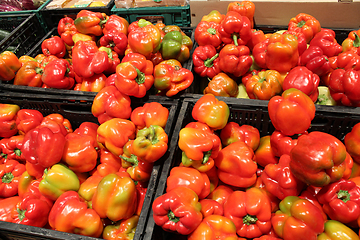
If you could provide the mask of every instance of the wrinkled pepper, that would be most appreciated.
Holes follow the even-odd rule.
[[[127,35],[126,35],[123,33],[118,31],[118,30],[117,30],[114,29],[110,30],[100,38],[99,43],[102,46],[109,47],[119,55],[121,56],[125,54],[125,50],[126,50],[128,44],[128,40]]]
[[[220,34],[218,30],[219,26],[219,23],[213,22],[204,21],[200,21],[197,25],[195,29],[194,38],[198,45],[201,46],[210,45],[214,47],[214,48],[218,48],[222,42]]]
[[[238,123],[234,122],[228,122],[225,127],[221,130],[220,134],[220,138],[222,143],[224,147],[229,145],[234,142],[240,141],[244,141],[251,149],[255,151],[258,147],[260,142],[260,133],[258,129],[250,125],[246,125],[246,124],[240,126]]]
[[[51,88],[64,89],[71,89],[74,85],[75,82],[74,77],[75,77],[73,67],[67,60],[63,59],[55,59],[47,64],[44,69],[42,76],[42,82]]]
[[[335,32],[331,29],[322,28],[320,32],[318,32],[310,42],[310,46],[317,46],[321,48],[324,54],[325,55],[330,58],[336,56],[342,52],[342,48],[335,38],[336,36]]]
[[[231,44],[227,44],[220,50],[219,55],[219,66],[222,71],[233,75],[236,77],[239,77],[244,75],[248,72],[250,68],[253,63],[253,61],[250,55],[250,50],[247,46],[243,45],[235,46],[237,45]]]
[[[303,53],[300,57],[299,61],[302,66],[307,66],[305,67],[320,77],[325,75],[330,72],[331,68],[330,63],[327,56],[323,53],[323,50],[319,47],[314,45],[310,45]]]
[[[235,97],[238,95],[239,91],[237,82],[227,75],[226,73],[221,72],[217,74],[209,81],[208,86],[204,89],[203,93],[206,94],[210,93],[214,95],[214,96],[229,97]]]
[[[194,66],[194,70],[199,76],[203,77],[207,77],[212,79],[214,76],[221,72],[221,70],[219,64],[219,60],[217,51],[214,46],[207,44],[208,45],[203,45],[195,48],[195,49],[192,55],[192,58]]]
[[[4,138],[0,140],[0,157],[4,159],[5,161],[8,160],[16,160],[20,162],[24,162],[26,160],[22,153],[22,149],[24,137],[24,135],[16,135],[9,138]]]
[[[299,13],[299,14],[292,18],[290,20],[288,24],[288,30],[297,31],[304,33],[306,40],[307,44],[308,43],[312,40],[316,33],[320,32],[321,30],[321,25],[319,21],[314,17],[308,14],[304,13]]]
[[[283,89],[282,90],[283,82],[283,78],[279,72],[275,70],[261,70],[263,71],[259,71],[256,75],[251,76],[247,81],[245,87],[246,87],[246,91],[249,97],[252,99],[268,100],[274,96],[276,95],[280,95],[282,93]]]
[[[146,127],[150,127],[152,125],[157,125],[165,129],[166,125],[169,115],[169,109],[165,107],[160,103],[156,102],[147,102],[142,106],[140,106],[134,109],[133,110],[130,117],[131,121],[135,124],[137,129],[142,129]]]
[[[25,170],[25,165],[21,163],[16,160],[7,160],[6,163],[1,164],[0,167],[0,177],[2,180],[0,186],[0,197],[6,197],[4,198],[11,197],[17,195],[18,191],[19,180],[21,176],[26,169]]]
[[[297,138],[293,136],[288,136],[282,133],[281,131],[275,130],[270,136],[270,144],[275,156],[277,157],[281,157],[283,154],[287,154],[289,155],[291,150],[297,143]]]
[[[53,36],[53,37],[46,39],[42,42],[41,47],[42,51],[45,56],[48,56],[53,55],[59,58],[63,58],[65,56],[66,52],[65,44],[64,43],[62,39],[58,36]]]
[[[248,17],[244,16],[239,13],[235,11],[228,11],[225,16],[219,27],[218,31],[219,31],[221,38],[222,41],[226,44],[233,44],[236,46],[240,45],[244,45],[250,40],[251,36],[251,23]]]

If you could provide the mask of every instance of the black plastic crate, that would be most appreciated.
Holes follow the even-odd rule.
[[[226,102],[230,109],[229,122],[235,122],[240,125],[250,125],[258,129],[261,137],[271,134],[275,130],[269,117],[267,107],[268,101],[260,100],[239,99],[226,97],[215,97],[219,100]],[[338,107],[333,107],[317,105],[315,117],[308,132],[317,131],[321,131],[331,134],[342,141],[344,137],[350,131],[354,125],[360,122],[360,108]],[[170,143],[172,148],[171,153],[173,153],[171,160],[164,163],[156,191],[154,199],[165,193],[166,189],[166,180],[170,173],[171,168],[179,165],[182,157],[182,151],[178,146],[179,134],[180,130],[185,127],[188,123],[195,121],[192,117],[192,110],[195,104],[203,95],[197,94],[189,95],[183,99],[181,108],[179,112],[179,116],[176,122],[172,138]],[[156,225],[153,219],[153,213],[151,209],[144,234],[144,240],[170,240],[175,238],[174,234],[163,231],[161,227]],[[177,234],[175,239],[182,239],[187,240],[186,236],[182,236]]]
[[[52,113],[59,113],[70,121],[74,130],[83,122],[87,121],[99,124],[96,118],[91,113],[91,107],[93,98],[89,97],[87,102],[76,100],[72,97],[63,96],[59,99],[52,95],[46,95],[28,94],[8,92],[0,92],[0,103],[18,104],[21,109],[32,109],[39,110],[45,116]],[[0,238],[5,240],[10,239],[56,239],[60,240],[67,239],[78,239],[86,240],[97,239],[89,237],[41,228],[0,221]],[[146,194],[136,231],[135,233],[134,240],[140,240],[142,238],[150,212],[151,207],[163,164],[172,161],[173,150],[169,147],[168,150],[162,158],[155,162],[148,185]],[[141,106],[149,102],[157,102],[161,104],[169,110],[169,115],[167,123],[164,130],[168,135],[170,142],[180,106],[180,99],[167,99],[156,96],[150,96],[142,99],[134,98],[131,99],[131,105],[132,109]],[[95,93],[92,93],[94,98]]]
[[[111,10],[114,5],[114,0],[110,0],[108,4],[105,6],[88,7],[70,8],[66,8],[48,9],[46,8],[49,3],[51,3],[51,1],[46,4],[40,11],[40,13],[46,25],[47,30],[51,30],[52,28],[57,27],[60,20],[61,19],[67,16],[72,18],[75,19],[77,14],[82,10],[87,10],[95,12],[99,12],[104,13],[108,15],[111,15]]]
[[[26,54],[29,50],[33,48],[36,43],[46,34],[40,23],[38,18],[35,13],[31,14],[18,14],[0,15],[0,29],[11,33],[0,42],[0,53],[6,50],[10,50],[13,52],[19,57]]]

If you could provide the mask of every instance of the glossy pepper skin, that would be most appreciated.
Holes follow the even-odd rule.
[[[194,67],[194,71],[202,77],[207,77],[212,79],[216,75],[221,72],[221,70],[219,64],[219,60],[217,51],[215,47],[211,45],[207,44],[208,45],[203,45],[195,48],[194,52],[193,52],[192,56]]]
[[[276,95],[280,95],[283,91],[282,87],[283,83],[283,78],[279,72],[275,70],[262,70],[257,73],[257,74],[252,76],[247,80],[246,85],[246,91],[249,97],[252,99],[268,100],[274,96]]]
[[[160,93],[160,95],[166,95],[167,97],[171,97],[188,88],[193,83],[194,77],[193,73],[188,69],[184,68],[176,63],[170,62],[162,62],[154,67],[154,86]]]
[[[279,205],[279,209],[272,218],[271,220],[274,231],[277,235],[285,240],[296,239],[312,239],[316,240],[318,235],[324,231],[324,225],[325,221],[321,213],[321,210],[309,201],[305,199],[301,199],[296,196],[288,196],[281,201]]]
[[[291,88],[293,88],[297,89],[301,91],[310,97],[313,102],[316,102],[318,97],[319,93],[318,87],[320,82],[320,79],[318,75],[314,73],[306,67],[302,66],[297,66],[290,70],[284,79],[282,86],[283,90],[285,91]]]
[[[25,165],[21,163],[16,160],[7,160],[6,163],[1,164],[0,167],[0,177],[2,181],[0,185],[0,197],[10,197],[15,196],[18,192],[19,179],[25,170]]]
[[[142,106],[140,106],[134,109],[133,110],[130,117],[131,121],[135,124],[137,129],[142,129],[146,127],[150,127],[152,125],[157,125],[165,129],[166,125],[169,115],[169,110],[160,103],[156,102],[147,102]]]
[[[81,10],[77,15],[75,20],[74,21],[76,28],[80,33],[84,34],[88,34],[92,35],[99,36],[103,34],[103,30],[104,24],[108,18],[108,16],[106,16],[106,14],[98,12],[94,12],[87,10]]]
[[[77,41],[72,50],[72,61],[75,72],[78,76],[88,78],[94,75],[94,74],[98,74],[103,72],[108,69],[110,65],[109,63],[108,56],[107,52],[103,51],[99,51],[99,50],[94,41],[88,40],[90,41]]]
[[[310,42],[310,46],[317,46],[321,48],[324,54],[325,55],[330,58],[336,56],[342,52],[342,48],[335,38],[336,36],[335,32],[331,29],[322,28],[320,32],[318,32]]]
[[[325,222],[324,228],[324,232],[318,235],[318,236],[317,240],[356,240],[360,239],[358,235],[350,228],[346,225],[338,221],[334,220],[329,220]]]
[[[177,60],[181,63],[183,63],[190,58],[190,51],[192,48],[193,44],[191,40],[188,36],[184,35],[179,31],[172,31],[165,34],[160,45],[160,49],[159,50],[164,60],[172,59],[176,59]]]
[[[187,235],[194,231],[199,225],[202,221],[203,217],[200,211],[201,209],[201,205],[198,201],[198,197],[196,193],[189,188],[185,187],[178,187],[156,198],[152,204],[153,216],[155,223],[160,226],[166,231],[176,232],[182,235]]]
[[[0,140],[0,159],[1,159],[5,162],[8,160],[16,160],[20,162],[24,162],[25,158],[22,153],[22,149],[24,137],[24,135],[16,135],[9,138],[4,138]]]
[[[206,94],[197,100],[193,108],[192,113],[192,117],[196,120],[203,123],[207,124],[210,128],[214,130],[218,130],[224,128],[227,123],[230,114],[230,110],[228,105],[224,101],[220,101],[212,94]]]
[[[225,16],[226,15],[221,14],[218,10],[213,10],[208,14],[203,16],[201,20],[201,21],[214,22],[218,23],[219,24],[221,23]]]
[[[271,139],[271,135],[267,135],[260,138],[260,139],[258,148],[254,151],[255,156],[254,159],[257,163],[259,165],[263,167],[267,167],[265,166],[269,164],[274,164],[278,163],[279,159],[276,156],[273,150],[270,139]]]
[[[91,109],[92,114],[97,118],[100,124],[101,124],[113,118],[117,118],[128,119],[131,115],[131,101],[130,97],[126,95],[121,93],[115,86],[106,86],[96,94]]]
[[[236,233],[236,228],[233,222],[228,218],[218,214],[215,214],[204,217],[203,221],[199,225],[193,232],[188,235],[188,240],[203,240],[218,239],[235,240],[239,239]]]
[[[245,16],[250,20],[251,24],[251,28],[254,28],[254,19],[255,9],[255,5],[253,2],[249,1],[236,1],[228,4],[227,8],[227,12],[230,11],[235,11],[237,12],[243,16]]]
[[[5,51],[0,54],[0,80],[3,81],[9,81],[13,79],[14,79],[15,76],[17,71],[20,69],[21,65],[21,64],[18,58],[13,52],[9,51]]]
[[[250,238],[258,237],[269,232],[271,228],[271,210],[270,201],[267,195],[262,190],[258,188],[253,187],[243,191],[235,191],[231,193],[224,205],[224,216],[227,217],[234,222],[237,230],[237,234],[241,237],[245,237]]]
[[[222,72],[221,72],[217,74],[209,81],[209,82],[207,86],[204,90],[204,94],[212,93],[214,96],[229,97],[236,97],[238,94],[238,83],[226,74]]]
[[[345,135],[344,142],[347,152],[350,154],[355,163],[360,163],[360,154],[359,143],[360,137],[359,139],[360,129],[360,124],[358,123],[352,127],[352,128],[350,132]]]
[[[66,45],[67,44],[68,46],[72,46],[74,45],[74,41],[72,40],[72,36],[76,33],[78,32],[75,25],[74,26],[74,21],[72,18],[68,17],[64,17],[60,19],[57,27],[57,31],[59,35]]]
[[[146,57],[138,53],[129,53],[123,58],[121,63],[116,67],[116,73],[117,77],[115,80],[115,85],[120,92],[129,96],[133,96],[137,98],[141,98],[145,96],[147,92],[152,86],[154,84],[153,67],[153,63],[145,58]]]
[[[64,43],[62,39],[58,36],[53,36],[53,37],[46,39],[42,42],[41,47],[42,51],[45,56],[54,55],[59,58],[63,58],[65,56],[66,52],[65,44]]]
[[[17,114],[20,109],[21,108],[17,105],[13,104],[0,104],[0,137],[10,137],[16,134],[18,131],[16,123],[16,118]]]
[[[221,130],[220,134],[220,138],[222,143],[224,147],[229,145],[234,142],[240,141],[244,141],[251,149],[255,151],[258,148],[260,140],[260,135],[259,130],[254,127],[250,125],[245,125],[245,124],[240,126],[238,123],[234,122],[228,122],[225,127]]]
[[[71,89],[74,85],[75,81],[74,78],[75,76],[73,70],[72,65],[70,65],[68,61],[64,59],[55,59],[47,64],[44,69],[42,76],[42,82],[51,88],[64,89]]]
[[[292,18],[290,20],[288,24],[288,30],[299,31],[305,34],[306,41],[308,43],[312,40],[316,33],[320,32],[321,31],[321,27],[320,23],[317,19],[310,15],[305,13],[299,13],[299,14]]]
[[[130,177],[124,176],[120,176],[116,174],[109,174],[102,179],[99,184],[93,196],[92,201],[92,206],[94,210],[98,213],[101,218],[108,218],[113,221],[118,221],[124,219],[130,218],[135,213],[136,209],[136,204],[137,196],[136,187],[134,181]]]
[[[231,44],[227,44],[220,50],[219,55],[219,66],[220,68],[223,72],[231,74],[237,77],[243,76],[244,74],[248,72],[253,62],[253,61],[250,55],[250,50],[247,46],[243,45],[235,46],[237,45]]]
[[[358,52],[358,50],[360,46],[360,36],[359,38],[360,31],[359,31],[360,29],[356,30],[354,30],[349,33],[347,38],[343,41],[341,45],[342,47],[342,51],[344,52],[348,51],[353,50]]]
[[[324,55],[323,50],[319,47],[314,45],[310,45],[309,48],[304,51],[299,60],[301,65],[304,66],[315,74],[316,74],[320,77],[325,75],[330,72],[331,68],[330,63],[326,55]]]
[[[62,194],[68,191],[78,191],[79,187],[80,187],[80,183],[79,179],[75,173],[66,166],[62,164],[55,164],[50,168],[45,170],[43,178],[39,185],[39,190],[41,194],[50,199],[54,201],[58,199]]]
[[[211,45],[215,48],[219,47],[222,42],[220,34],[218,30],[219,26],[219,23],[213,22],[204,21],[200,21],[197,25],[195,29],[195,33],[194,37],[199,46]]]
[[[43,70],[40,63],[36,61],[29,61],[25,63],[24,63],[17,73],[14,80],[14,85],[29,86],[36,87],[40,87],[42,84],[42,76]]]
[[[308,47],[306,40],[305,34],[299,31],[288,30],[282,33],[285,34],[291,34],[295,36],[297,38],[298,42],[298,49],[299,55],[300,57],[303,53]]]
[[[291,34],[284,34],[274,33],[269,37],[269,41],[266,50],[265,59],[267,68],[273,70],[283,73],[287,72],[298,64],[299,55],[298,48],[298,44],[297,40],[295,36]]]
[[[305,183],[320,187],[324,186],[330,183],[335,182],[341,179],[346,168],[346,149],[343,143],[335,137],[329,134],[322,132],[315,131],[305,135],[299,136],[296,146],[294,146],[290,153],[291,158],[290,167],[291,170],[294,175]]]
[[[331,96],[336,102],[338,104],[346,106],[358,106],[360,103],[359,91],[360,79],[360,70],[356,70],[348,69],[349,70],[341,69],[335,69],[330,76],[329,83],[329,87]]]
[[[102,222],[98,214],[92,209],[88,207],[86,202],[79,195],[76,191],[68,191],[60,196],[54,204],[50,212],[49,217],[49,225],[54,229],[58,231],[66,232],[71,233],[75,233],[81,235],[93,237],[100,237],[102,232],[103,228]]]
[[[99,42],[101,46],[109,47],[119,55],[122,56],[124,55],[128,44],[128,40],[127,35],[122,32],[117,31],[119,30],[112,29],[110,30],[100,38]]]
[[[102,73],[98,74],[96,74],[89,78],[82,78],[80,83],[75,84],[74,90],[92,92],[98,92],[104,88],[106,84],[106,76]]]
[[[282,131],[275,130],[270,136],[270,141],[271,147],[273,152],[276,157],[280,157],[284,154],[288,154],[289,155],[291,150],[297,143],[297,138],[294,138],[286,135],[281,132]]]
[[[202,215],[203,213],[204,218],[211,215],[218,215],[223,216],[223,206],[218,202],[212,199],[208,199],[204,198],[206,199],[202,199],[198,202],[200,202],[202,207],[201,209]]]
[[[109,151],[118,156],[122,154],[123,152],[122,148],[129,139],[133,139],[135,136],[135,125],[131,121],[119,118],[114,118],[103,123],[98,127],[97,132],[98,135],[97,138],[100,148],[107,148]]]
[[[315,106],[312,100],[306,94],[301,91],[294,88],[283,91],[282,96],[276,96],[270,99],[268,105],[269,115],[272,122],[275,128],[281,132],[286,135],[291,136],[295,134],[301,134],[305,132],[310,126],[312,120],[315,116]]]
[[[110,31],[115,30],[122,33],[126,35],[128,34],[128,29],[129,25],[128,21],[124,18],[120,16],[114,14],[109,16],[104,26],[103,30],[103,34],[105,35]]]
[[[207,175],[193,168],[183,167],[176,167],[172,168],[168,177],[166,181],[167,185],[166,192],[168,192],[176,188],[181,187],[186,187],[194,191],[200,199],[204,199],[209,195],[210,191],[210,181]]]
[[[292,173],[289,166],[291,159],[289,155],[285,154],[280,157],[280,158],[278,163],[274,164],[270,164],[266,165],[261,175],[262,181],[265,185],[266,190],[281,200],[288,196],[298,196],[304,187],[304,183],[295,177]]]
[[[330,64],[332,69],[335,70],[339,68],[347,70],[351,69],[354,70],[360,70],[360,57],[358,53],[354,51],[346,51],[348,52],[343,52],[338,55],[334,57],[329,58]]]
[[[16,208],[17,203],[21,201],[21,197],[17,196],[11,196],[13,197],[4,198],[0,199],[0,220],[6,222],[13,222],[12,213],[12,212],[15,206]]]
[[[153,53],[159,50],[161,41],[161,34],[159,29],[151,23],[145,19],[141,19],[129,25],[128,41],[130,49],[133,51],[131,52],[139,53],[143,55],[148,58]]]
[[[64,136],[68,133],[74,132],[73,131],[70,121],[62,116],[61,114],[57,113],[52,113],[48,115],[47,115],[44,117],[42,123],[39,125],[44,126],[49,126],[50,129],[51,127],[51,122],[52,122],[59,125],[60,130],[63,134]],[[64,128],[66,132],[62,132]]]
[[[105,239],[111,240],[112,239],[119,239],[130,240],[134,238],[135,233],[137,225],[139,220],[139,216],[137,215],[133,215],[133,216],[127,219],[122,220],[119,222],[113,225],[107,225],[104,229],[102,236]]]
[[[328,215],[330,219],[339,221],[350,226],[357,226],[356,222],[360,214],[360,187],[356,185],[356,183],[350,180],[341,179],[341,180],[335,182],[325,186],[321,188],[316,197],[323,208],[324,212]]]
[[[235,11],[228,11],[225,16],[224,20],[221,23],[219,27],[219,32],[221,36],[222,41],[226,44],[233,44],[236,46],[240,45],[244,45],[250,40],[251,36],[251,24],[250,19],[246,17]]]
[[[254,155],[253,151],[246,143],[241,141],[237,141],[223,148],[215,159],[215,164],[218,169],[218,176],[221,181],[232,186],[241,187],[249,187],[255,183],[257,178],[256,172],[257,170],[257,165],[255,161],[253,161]]]

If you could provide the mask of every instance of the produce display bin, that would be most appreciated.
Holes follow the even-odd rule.
[[[226,102],[230,109],[230,114],[228,122],[235,122],[240,125],[250,125],[258,129],[261,137],[271,134],[275,130],[269,117],[267,107],[268,101],[260,100],[254,100],[240,99],[225,97],[217,97],[218,100]],[[351,131],[352,127],[356,124],[360,122],[360,108],[342,107],[316,106],[316,113],[311,125],[309,132],[316,131],[320,131],[328,133],[342,140],[347,133]],[[182,156],[182,151],[178,146],[179,134],[180,130],[185,127],[188,123],[195,121],[192,117],[192,110],[195,104],[203,95],[197,94],[188,94],[183,100],[175,126],[172,139],[170,144],[173,149],[169,152],[173,154],[170,159],[173,160],[164,163],[156,191],[154,199],[164,194],[166,189],[166,181],[171,169],[180,164]],[[168,240],[175,239],[174,233],[164,232],[161,227],[156,225],[153,219],[153,213],[151,209],[144,234],[144,240],[149,240],[153,239],[160,240]],[[187,240],[186,236],[182,236],[177,234],[176,239],[182,239]]]
[[[41,26],[38,18],[35,13],[31,14],[17,14],[13,14],[3,15],[0,14],[0,30],[5,31],[4,34],[7,32],[10,33],[3,36],[5,37],[0,39],[0,52],[7,50],[9,50],[13,52],[19,57],[26,54],[29,51],[36,45],[45,34],[44,30]]]
[[[47,9],[46,6],[53,0],[50,0],[44,7],[40,12],[43,18],[46,25],[46,30],[50,30],[53,28],[58,26],[58,23],[60,19],[66,16],[75,19],[77,14],[82,10],[87,10],[95,12],[101,12],[106,14],[109,15],[111,14],[111,10],[114,5],[114,0],[110,0],[108,4],[105,6],[88,7],[74,8],[67,8]]]
[[[157,7],[151,7],[125,8],[118,8],[115,6],[111,9],[112,13],[120,16],[124,18],[130,23],[136,21],[141,18],[143,18],[153,23],[157,23],[159,21],[163,22],[166,25],[176,25],[182,27],[191,27],[191,18],[190,5],[186,5],[184,6],[179,6]]]
[[[34,109],[39,111],[45,116],[52,113],[58,113],[70,121],[74,130],[83,122],[87,121],[99,124],[97,120],[91,113],[91,107],[92,103],[91,99],[87,102],[76,100],[72,97],[61,96],[56,98],[52,95],[46,95],[28,94],[9,92],[0,92],[0,103],[18,104],[21,109]],[[69,239],[90,240],[95,238],[72,234],[41,228],[0,221],[0,239],[8,240],[9,239],[56,239],[60,240]],[[154,195],[157,188],[161,170],[164,163],[172,161],[172,150],[170,146],[164,156],[155,163],[151,174],[142,210],[139,219],[138,225],[135,233],[134,240],[140,240],[143,234],[151,207]],[[168,135],[169,139],[171,139],[180,106],[180,99],[166,99],[155,96],[151,96],[142,99],[134,98],[131,99],[131,103],[132,109],[141,106],[149,102],[157,102],[161,104],[169,110],[169,115],[167,123],[165,127],[165,131]]]

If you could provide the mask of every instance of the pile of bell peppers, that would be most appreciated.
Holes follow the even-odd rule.
[[[191,71],[181,66],[189,59],[193,45],[191,38],[184,33],[181,28],[175,25],[166,25],[162,23],[154,24],[144,19],[130,23],[123,17],[116,15],[107,15],[103,13],[86,10],[81,10],[75,18],[65,17],[59,20],[56,35],[44,40],[41,44],[42,53],[32,57],[24,55],[18,58],[13,52],[7,51],[0,54],[0,80],[24,86],[98,92],[106,86],[112,85],[117,87],[123,94],[140,98],[144,97],[151,88],[153,94],[171,97],[188,88],[193,83],[193,75]]]
[[[315,104],[309,96],[294,87],[284,91],[281,96],[276,96],[270,99],[268,105],[269,115],[275,129],[270,135],[263,135],[256,127],[231,121],[231,105],[209,93],[201,97],[192,105],[188,107],[189,117],[184,118],[183,127],[178,133],[177,144],[177,154],[166,180],[166,187],[164,193],[155,199],[152,205],[153,219],[157,225],[177,239],[200,240],[226,239],[243,240],[253,239],[260,240],[300,240],[304,239],[329,240],[360,239],[360,173],[359,168],[360,160],[360,123],[356,124],[343,141],[325,132],[317,131],[307,132],[315,115]]]
[[[309,96],[315,103],[324,105],[359,106],[360,102],[360,74],[359,70],[360,42],[360,29],[351,31],[343,42],[337,42],[334,30],[322,27],[317,17],[306,13],[299,13],[290,19],[287,27],[271,32],[265,32],[254,26],[255,3],[248,1],[236,1],[228,4],[227,10],[224,14],[216,10],[211,11],[208,15],[204,15],[195,28],[195,35],[196,46],[192,55],[193,63],[193,69],[197,79],[201,79],[203,87],[200,89],[204,94],[211,93],[218,96],[268,100],[275,96],[280,96],[286,89],[295,88],[302,91]]]
[[[142,209],[149,181],[153,173],[153,165],[167,153],[169,139],[165,130],[169,115],[169,109],[157,102],[146,102],[142,105],[132,108],[120,93],[122,106],[117,105],[119,99],[112,95],[114,86],[109,86],[110,90],[107,95],[104,93],[96,98],[93,105],[94,112],[100,113],[99,122],[82,122],[77,128],[73,127],[70,121],[57,112],[45,116],[38,110],[21,108],[17,105],[6,103],[0,103],[0,176],[2,180],[0,186],[0,221],[15,223],[44,228],[91,237],[113,240],[118,239],[133,239]],[[111,113],[121,111],[123,116],[115,116]]]

